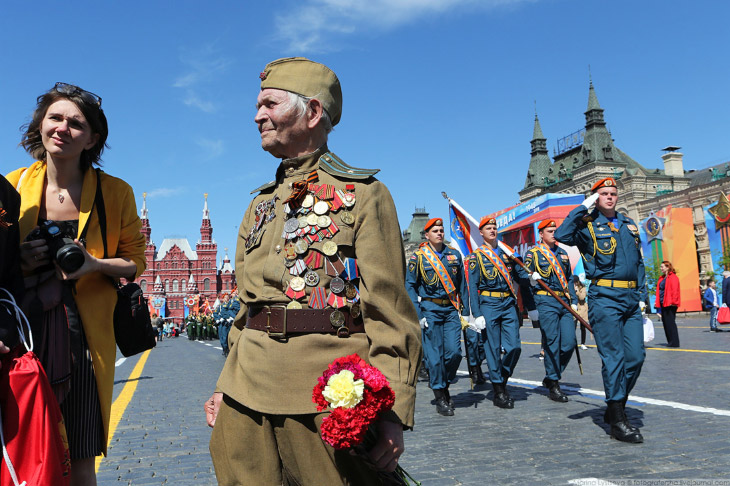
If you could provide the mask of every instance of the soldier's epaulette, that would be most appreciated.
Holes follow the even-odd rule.
[[[369,178],[378,173],[381,169],[368,169],[356,168],[348,165],[332,152],[327,152],[320,157],[319,162],[319,167],[330,175],[347,179],[364,180]]]
[[[251,191],[250,195],[251,194],[257,193],[274,186],[276,184],[275,180],[267,183]]]
[[[598,214],[598,210],[594,209],[591,213],[586,214],[582,219],[582,221],[587,223],[595,220]]]

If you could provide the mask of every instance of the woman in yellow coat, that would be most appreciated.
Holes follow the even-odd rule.
[[[71,457],[71,485],[96,485],[94,457],[106,452],[113,385],[116,349],[113,326],[113,311],[117,300],[113,279],[134,279],[145,270],[144,242],[132,188],[122,180],[94,170],[106,145],[108,127],[99,96],[72,85],[57,83],[55,87],[39,97],[32,121],[26,126],[21,144],[37,161],[29,167],[16,170],[6,176],[21,195],[20,220],[21,262],[26,284],[26,309],[32,322],[36,353],[40,356],[60,404],[66,425]],[[104,259],[104,249],[95,199],[97,174],[99,174],[106,216],[108,256]],[[85,243],[79,241],[86,226]]]

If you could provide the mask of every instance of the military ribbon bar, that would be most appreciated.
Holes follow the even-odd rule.
[[[308,304],[310,308],[317,309],[322,309],[326,307],[326,289],[323,287],[317,287],[312,289],[310,296],[309,302]]]
[[[347,305],[347,301],[345,296],[340,296],[330,291],[330,292],[327,298],[327,304],[333,308],[338,309]]]

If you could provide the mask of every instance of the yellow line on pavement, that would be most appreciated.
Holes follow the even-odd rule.
[[[108,439],[109,444],[113,437],[117,427],[126,409],[132,398],[137,386],[139,377],[140,377],[151,350],[147,350],[141,356],[128,378],[126,383],[117,398],[113,403],[111,409],[109,430]],[[95,471],[98,473],[101,461],[103,456],[96,456]]]
[[[699,353],[722,354],[730,354],[730,351],[712,350],[683,349],[679,348],[669,348],[649,347],[644,348],[650,350],[666,351],[679,352],[694,352]],[[538,342],[528,342],[522,341],[522,344],[542,345],[542,343]],[[590,348],[594,348],[597,346],[588,344],[586,346]]]

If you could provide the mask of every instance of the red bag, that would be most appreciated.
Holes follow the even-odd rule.
[[[36,356],[32,351],[32,338],[28,325],[29,346],[22,326],[18,326],[21,344],[3,358],[0,373],[0,435],[3,457],[0,467],[0,486],[31,486],[52,485],[66,486],[70,484],[70,459],[67,436],[61,412],[45,372]],[[0,304],[13,305],[18,320],[27,322],[11,295],[10,300],[0,299]]]
[[[721,324],[730,324],[730,307],[722,307],[718,310],[717,319],[718,323]]]
[[[44,371],[36,355],[31,351],[19,355],[25,350],[21,344],[16,349],[11,357],[3,359],[0,377],[0,406],[2,410],[2,431],[7,455],[0,468],[0,486],[15,486],[6,462],[9,458],[19,481],[31,485],[70,485],[70,459],[65,427],[60,409]]]

